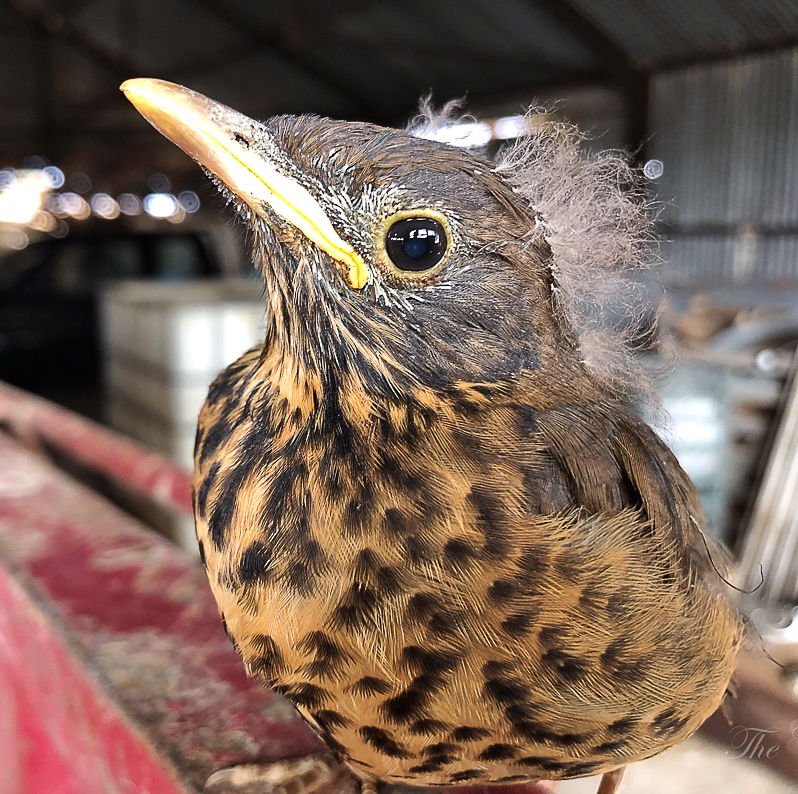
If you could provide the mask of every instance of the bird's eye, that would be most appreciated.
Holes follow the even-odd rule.
[[[448,247],[448,241],[445,228],[437,219],[420,216],[404,218],[393,223],[386,234],[385,245],[388,256],[396,268],[402,271],[419,272],[430,270],[442,260]]]

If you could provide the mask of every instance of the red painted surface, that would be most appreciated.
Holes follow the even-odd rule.
[[[170,768],[127,721],[116,705],[109,700],[87,667],[78,660],[63,638],[54,632],[49,621],[5,569],[0,568],[0,638],[0,677],[3,693],[3,707],[0,713],[0,791],[6,794],[95,794],[152,792],[170,794],[187,791]]]
[[[166,794],[199,790],[211,771],[234,764],[298,756],[323,749],[287,701],[247,678],[223,631],[202,569],[185,554],[32,452],[0,433],[0,794]],[[185,510],[190,503],[188,477],[166,461],[69,412],[0,384],[0,416],[28,446],[42,440],[165,504]],[[536,794],[538,786],[500,787],[501,794]],[[452,794],[478,794],[489,789],[457,787]]]
[[[44,442],[57,448],[88,468],[99,471],[123,484],[128,488],[166,507],[190,514],[192,510],[190,476],[165,458],[148,450],[100,425],[52,403],[0,382],[0,419],[9,424],[15,434],[32,447]]]
[[[0,702],[14,706],[0,709],[0,793],[5,794],[82,794],[124,792],[168,794],[185,787],[195,791],[215,768],[257,759],[269,760],[317,751],[321,746],[286,701],[247,678],[223,631],[202,570],[179,551],[30,452],[0,434],[0,670]],[[13,770],[16,783],[8,782],[5,770]]]

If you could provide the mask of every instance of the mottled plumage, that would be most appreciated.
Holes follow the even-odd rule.
[[[266,341],[219,374],[198,420],[195,484],[197,531],[205,567],[229,634],[249,671],[289,698],[333,751],[364,779],[434,786],[563,778],[606,772],[657,753],[689,736],[723,700],[740,642],[740,622],[709,559],[695,490],[661,440],[625,407],[616,380],[606,381],[584,363],[579,338],[556,303],[556,262],[534,208],[507,178],[471,154],[395,130],[310,117],[279,117],[260,124],[166,83],[127,89],[146,116],[216,174],[233,181],[174,121],[177,111],[155,101],[173,91],[181,107],[200,108],[225,135],[225,152],[241,146],[304,187],[354,254],[344,253],[328,233],[320,246],[271,206],[235,184],[224,185],[253,231],[256,262],[265,272]],[[386,231],[396,217],[435,217],[445,226],[449,246],[442,262],[427,273],[401,273],[386,256]]]

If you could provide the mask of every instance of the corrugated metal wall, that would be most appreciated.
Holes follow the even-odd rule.
[[[667,203],[662,217],[669,242],[664,245],[668,279],[686,284],[798,281],[798,48],[666,72],[652,78],[649,155],[664,162],[665,172],[658,182],[659,195]]]

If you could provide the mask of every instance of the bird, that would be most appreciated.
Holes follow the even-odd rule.
[[[244,221],[252,237],[253,262],[264,275],[265,339],[219,374],[198,417],[193,494],[199,549],[225,628],[247,671],[287,698],[330,749],[308,772],[308,758],[220,771],[209,780],[208,791],[318,792],[348,769],[364,794],[399,787],[495,786],[602,774],[601,794],[616,792],[626,767],[685,740],[721,705],[728,690],[743,635],[742,621],[726,586],[722,556],[708,540],[696,489],[660,437],[631,411],[623,374],[631,359],[604,356],[588,310],[592,290],[615,289],[608,270],[588,279],[591,265],[639,249],[634,205],[603,159],[581,169],[575,149],[545,147],[545,135],[498,166],[477,152],[410,131],[308,115],[279,115],[260,122],[190,89],[158,79],[136,78],[120,88],[146,120],[199,163]],[[556,206],[568,203],[583,226],[556,223]],[[606,211],[634,221],[606,224]]]

